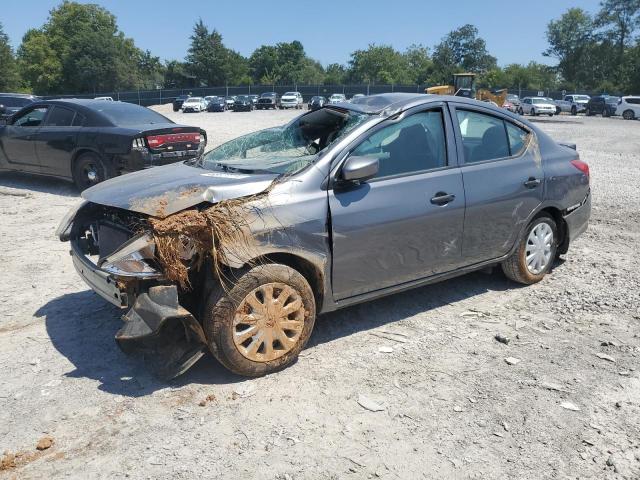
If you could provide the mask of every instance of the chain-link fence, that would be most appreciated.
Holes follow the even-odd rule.
[[[327,97],[334,93],[343,93],[348,99],[357,94],[369,95],[392,92],[423,93],[428,85],[377,85],[361,84],[356,85],[259,85],[209,87],[178,89],[162,89],[119,92],[107,92],[92,94],[62,95],[50,95],[43,98],[80,98],[111,97],[115,100],[149,106],[170,103],[178,96],[188,94],[192,96],[230,96],[248,94],[261,94],[267,92],[275,92],[280,95],[290,91],[297,91],[302,94],[305,102],[314,96],[319,95]],[[571,92],[551,90],[535,90],[513,87],[508,89],[509,93],[518,94],[521,98],[529,96],[542,96],[560,100],[566,93],[583,93],[593,95],[601,94],[603,92]]]

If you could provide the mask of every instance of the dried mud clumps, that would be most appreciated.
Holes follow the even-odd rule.
[[[169,280],[177,282],[182,289],[187,290],[191,288],[189,280],[189,262],[196,262],[195,267],[199,269],[207,255],[211,256],[216,276],[223,278],[221,271],[223,265],[232,260],[252,257],[252,239],[247,218],[253,209],[248,205],[255,197],[222,201],[208,208],[186,210],[162,219],[149,219],[156,246],[156,255],[164,270],[165,277]]]

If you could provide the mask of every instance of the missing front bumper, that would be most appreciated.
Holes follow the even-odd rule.
[[[140,294],[131,310],[123,318],[126,324],[116,333],[116,342],[125,353],[142,354],[149,367],[156,376],[166,380],[174,378],[183,373],[195,363],[206,351],[206,341],[204,331],[192,314],[178,304],[177,286],[154,286],[146,293]]]

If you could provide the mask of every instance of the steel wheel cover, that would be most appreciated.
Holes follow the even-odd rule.
[[[534,275],[538,275],[544,271],[550,263],[553,244],[554,240],[553,235],[553,230],[549,224],[543,222],[536,225],[529,234],[526,245],[525,254],[525,258],[528,271]]]
[[[301,296],[295,289],[288,285],[281,283],[270,283],[259,286],[248,294],[243,300],[236,311],[233,323],[233,335],[234,343],[239,352],[247,359],[258,362],[267,362],[281,357],[293,349],[301,336],[304,327],[305,309]]]

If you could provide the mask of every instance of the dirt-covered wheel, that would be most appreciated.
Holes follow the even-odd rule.
[[[80,155],[75,161],[73,167],[73,180],[77,188],[82,191],[107,179],[115,176],[115,170],[97,154],[92,152],[88,152]]]
[[[262,376],[285,368],[294,362],[310,337],[315,322],[316,308],[313,292],[307,281],[299,272],[285,265],[267,264],[256,266],[240,273],[229,289],[217,288],[209,297],[203,316],[203,325],[211,352],[224,366],[236,374],[253,377]]]
[[[558,241],[557,227],[553,217],[543,213],[534,218],[527,227],[514,253],[502,263],[502,268],[506,276],[516,282],[524,284],[531,284],[539,282],[549,271],[556,256]]]

